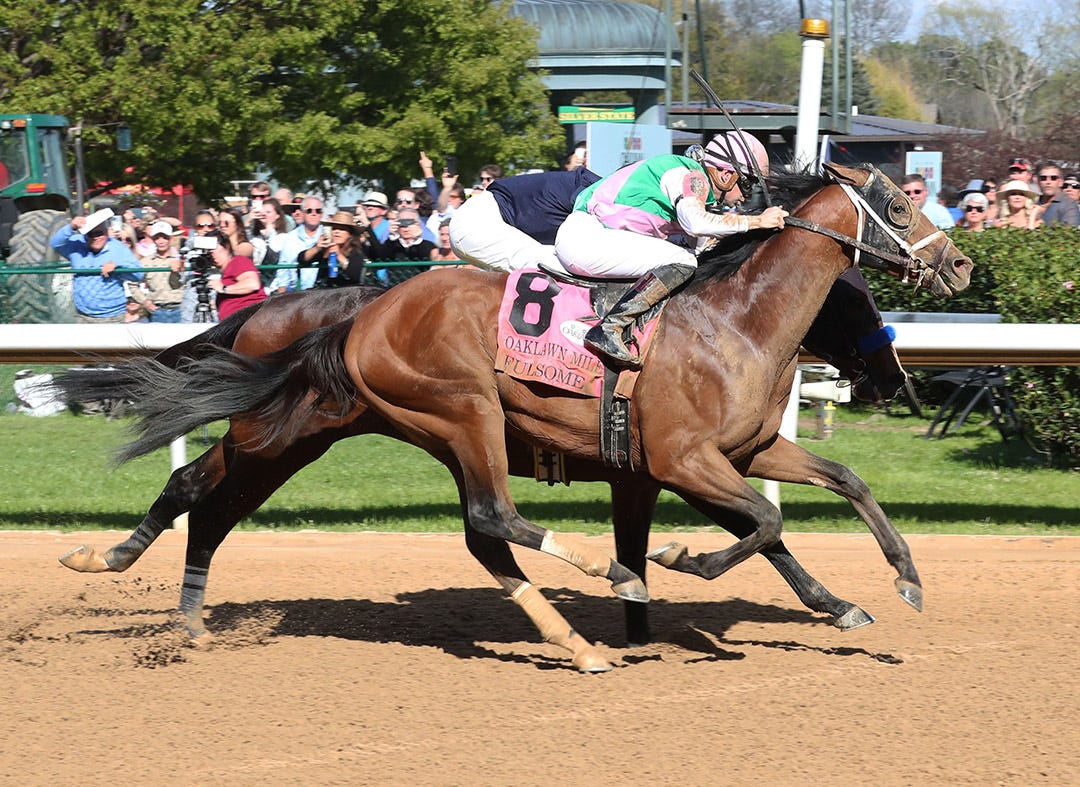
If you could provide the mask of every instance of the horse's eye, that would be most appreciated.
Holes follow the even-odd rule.
[[[887,216],[890,223],[897,227],[904,228],[909,226],[912,221],[912,212],[910,203],[907,200],[897,197],[890,202],[887,212]]]

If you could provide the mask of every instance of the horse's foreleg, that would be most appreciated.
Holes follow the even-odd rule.
[[[848,630],[872,623],[875,619],[856,605],[837,597],[810,575],[780,540],[762,549],[761,553],[787,582],[805,606],[815,611],[830,615],[839,629]],[[691,495],[683,495],[686,502],[709,517],[717,521],[736,537],[743,538],[750,534],[751,527],[741,520],[723,518],[723,513]]]
[[[888,562],[899,573],[894,583],[900,597],[918,611],[923,611],[923,593],[921,583],[910,553],[909,547],[874,498],[865,482],[846,466],[818,456],[779,436],[773,444],[756,455],[747,471],[749,475],[781,481],[822,487],[846,498],[873,533]]]
[[[594,645],[575,631],[569,624],[528,580],[516,562],[507,543],[475,531],[465,524],[466,543],[470,552],[492,575],[531,620],[545,640],[570,652],[573,666],[583,672],[608,672],[612,667],[609,661],[601,655]]]
[[[644,475],[627,477],[610,483],[612,496],[613,524],[618,561],[645,581],[646,555],[650,528],[660,488],[659,484]],[[647,644],[651,639],[648,618],[648,609],[645,605],[627,600],[624,605],[627,641],[630,647]]]
[[[758,552],[781,541],[782,519],[779,511],[751,486],[721,453],[711,446],[703,445],[665,464],[650,457],[650,471],[666,487],[680,494],[696,497],[705,505],[702,509],[719,525],[735,532],[730,526],[733,520],[738,522],[740,537],[735,544],[723,550],[691,556],[686,546],[674,541],[649,553],[647,557],[665,567],[709,579],[714,579]]]
[[[225,472],[222,456],[222,445],[219,441],[194,461],[172,473],[166,485],[141,522],[127,539],[101,552],[88,545],[84,545],[58,558],[61,564],[73,570],[86,573],[110,572],[123,572],[136,562],[163,531],[180,515],[189,510],[217,484]]]

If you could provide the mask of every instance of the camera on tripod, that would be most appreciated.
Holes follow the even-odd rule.
[[[194,273],[205,276],[213,267],[212,251],[218,246],[218,241],[215,237],[194,236],[191,240],[191,245],[185,250],[184,259],[189,269]]]
[[[218,247],[218,241],[216,237],[194,236],[185,250],[183,257],[188,268],[192,273],[192,285],[197,297],[194,318],[194,323],[212,322],[212,309],[207,275],[214,266],[212,251]]]

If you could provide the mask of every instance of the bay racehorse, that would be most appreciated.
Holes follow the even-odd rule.
[[[231,431],[190,465],[177,469],[135,532],[103,553],[84,545],[61,557],[61,564],[81,572],[123,571],[130,567],[177,516],[190,510],[186,570],[191,576],[206,578],[212,557],[226,534],[280,486],[274,468],[287,454],[295,469],[315,460],[335,441],[366,431],[387,431],[368,410],[361,418],[346,416],[331,424],[308,420],[294,438],[294,445],[266,459],[271,469],[261,465],[258,454],[237,462]],[[811,353],[834,364],[852,382],[853,394],[863,402],[895,397],[906,376],[889,341],[864,279],[854,267],[837,280],[803,343]],[[249,307],[203,333],[157,354],[154,360],[173,369],[215,347],[226,347],[252,357],[280,349],[310,330],[336,322],[344,314],[356,313],[385,290],[366,287],[290,293]],[[648,533],[660,486],[644,473],[605,467],[597,461],[551,457],[552,467],[559,467],[562,481],[607,481],[611,487],[617,559],[644,579]],[[837,626],[844,630],[872,622],[872,618],[857,606],[833,596],[800,566],[781,542],[762,551],[810,608],[831,615]],[[68,400],[143,398],[153,392],[137,391],[121,367],[70,371],[56,381]],[[507,436],[508,465],[511,474],[530,477],[537,474],[537,457],[530,446]],[[199,505],[226,475],[239,476],[245,505]],[[201,638],[205,584],[197,590],[188,587],[181,605],[190,633]],[[627,641],[644,645],[650,638],[645,604],[626,602]]]
[[[793,205],[794,227],[745,247],[746,253],[701,266],[692,284],[671,299],[637,385],[632,430],[634,463],[665,487],[674,489],[717,523],[737,527],[738,543],[717,552],[693,556],[675,542],[649,555],[663,565],[713,579],[756,552],[779,544],[782,521],[778,511],[743,480],[748,474],[821,485],[851,499],[858,510],[866,502],[865,486],[848,470],[778,438],[779,419],[790,389],[798,347],[836,278],[862,253],[863,263],[884,266],[891,274],[926,285],[940,297],[968,286],[971,262],[890,182],[875,170],[828,166],[829,178],[779,173],[770,180],[782,202]],[[516,511],[507,486],[506,432],[532,445],[589,461],[598,454],[597,403],[494,372],[494,325],[501,295],[501,277],[456,270],[429,272],[391,290],[350,320],[312,332],[278,353],[256,360],[220,351],[192,363],[181,375],[147,367],[147,381],[160,395],[144,403],[141,445],[161,444],[210,420],[233,416],[238,436],[263,449],[287,445],[295,427],[285,415],[372,411],[399,433],[446,464],[458,481],[469,525],[483,535],[558,555],[591,575],[608,577],[618,596],[645,601],[644,584],[623,566],[531,523]],[[578,656],[592,647],[560,619],[551,618],[538,591],[522,579],[506,575],[505,586],[548,638]],[[885,516],[861,510],[897,572],[900,596],[921,607],[921,588],[906,545],[883,532]]]

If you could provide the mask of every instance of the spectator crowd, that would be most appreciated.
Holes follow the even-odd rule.
[[[432,160],[421,151],[418,162],[424,186],[405,185],[392,195],[371,189],[354,205],[336,204],[330,213],[319,196],[298,194],[260,181],[251,185],[242,207],[199,210],[190,228],[150,207],[130,208],[117,215],[109,208],[75,219],[52,238],[52,246],[78,269],[72,288],[79,322],[195,322],[220,320],[241,307],[290,291],[366,284],[389,287],[436,264],[461,262],[450,242],[453,213],[505,175],[495,163],[484,166],[471,190],[460,182],[452,158],[437,178]],[[1004,179],[991,175],[969,181],[962,190],[945,188],[932,196],[921,174],[905,175],[900,187],[936,226],[948,230],[977,232],[1011,228],[1029,230],[1055,225],[1080,226],[1080,178],[1050,161],[1034,166],[1026,157],[1010,158]],[[562,164],[565,171],[585,171],[588,155],[580,143]]]
[[[930,200],[924,179],[918,174],[907,175],[903,180],[903,190],[935,225],[943,229],[957,228],[966,231],[979,232],[997,228],[1011,228],[1030,230],[1052,225],[1080,226],[1080,176],[1075,173],[1065,173],[1057,163],[1047,161],[1035,167],[1028,158],[1014,157],[1009,160],[1006,168],[1007,176],[1003,181],[994,176],[971,180],[959,191],[942,188],[935,200]]]

